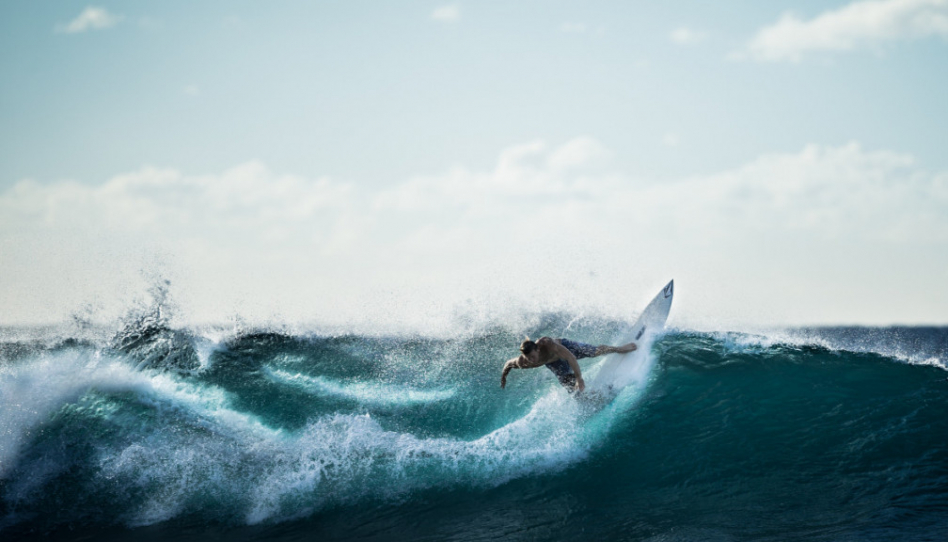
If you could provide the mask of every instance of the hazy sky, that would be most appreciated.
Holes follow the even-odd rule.
[[[948,322],[948,0],[889,0],[852,2],[282,2],[60,2],[0,3],[0,325],[56,322],[80,312],[105,319],[128,309],[155,276],[168,279],[182,319],[312,322],[411,322],[423,327],[446,318],[504,318],[530,309],[623,316],[634,312],[671,277],[678,287],[673,319],[678,325],[727,328],[741,325]]]

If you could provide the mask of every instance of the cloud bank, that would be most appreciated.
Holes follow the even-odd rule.
[[[945,302],[929,292],[923,300],[904,295],[904,284],[941,280],[948,265],[948,174],[920,171],[911,156],[887,151],[867,151],[854,143],[837,147],[808,146],[799,152],[764,155],[740,167],[710,175],[662,182],[632,178],[610,170],[610,152],[595,140],[584,136],[555,147],[538,140],[504,149],[491,170],[476,171],[461,167],[376,188],[357,186],[341,180],[276,174],[256,161],[213,175],[190,175],[175,170],[147,167],[97,183],[21,181],[0,196],[0,305],[5,306],[2,324],[60,319],[84,303],[121,307],[120,296],[133,288],[142,268],[158,262],[169,271],[187,315],[194,320],[225,321],[236,312],[249,319],[274,317],[332,322],[380,319],[423,322],[471,303],[485,310],[508,306],[629,314],[631,303],[672,277],[680,282],[683,317],[693,322],[710,320],[775,322],[932,320]]]
[[[948,40],[948,0],[869,0],[851,3],[841,8],[825,12],[810,20],[803,20],[790,13],[784,14],[777,23],[761,29],[742,51],[736,54],[735,58],[749,58],[759,61],[770,62],[785,61],[798,62],[809,53],[851,51],[868,47],[878,43],[938,36]]]

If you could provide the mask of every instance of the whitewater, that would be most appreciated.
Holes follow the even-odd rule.
[[[209,535],[238,539],[474,539],[835,540],[936,540],[948,538],[948,328],[813,328],[752,333],[669,329],[650,346],[648,378],[604,405],[571,397],[547,370],[514,371],[505,390],[499,387],[500,370],[525,335],[565,337],[597,344],[611,342],[629,322],[558,313],[527,315],[512,323],[498,320],[451,336],[416,333],[351,333],[265,327],[246,329],[175,326],[157,311],[126,320],[114,328],[9,328],[0,330],[0,535],[6,541],[40,536],[50,539],[204,538]],[[584,372],[594,377],[602,358],[582,361]]]

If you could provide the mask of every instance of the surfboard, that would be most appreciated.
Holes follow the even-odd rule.
[[[674,293],[674,281],[672,280],[654,297],[628,331],[624,332],[613,344],[622,345],[632,342],[636,342],[637,350],[624,354],[611,354],[602,363],[598,372],[593,380],[592,389],[614,393],[635,382],[644,382],[650,368],[648,352],[655,336],[664,329],[670,310]]]

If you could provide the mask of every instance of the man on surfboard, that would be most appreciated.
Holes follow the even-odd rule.
[[[556,375],[560,383],[571,393],[575,391],[583,391],[585,386],[578,360],[613,353],[628,353],[638,348],[634,342],[618,347],[603,345],[595,346],[563,338],[559,339],[553,339],[549,337],[543,337],[536,341],[532,341],[528,337],[520,346],[521,355],[507,361],[504,365],[501,380],[501,388],[505,387],[508,373],[515,368],[523,369],[536,368],[544,365]]]

